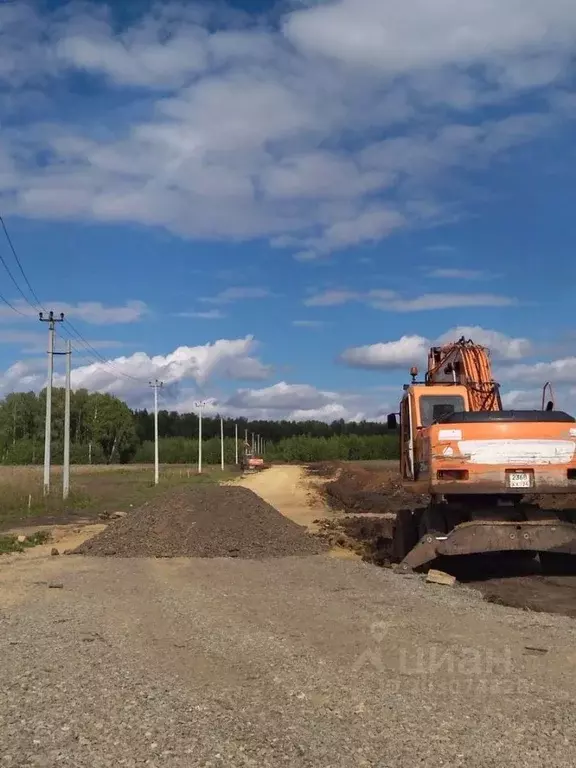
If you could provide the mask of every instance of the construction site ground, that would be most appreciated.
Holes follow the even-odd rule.
[[[483,601],[476,590],[426,584],[420,576],[403,577],[354,557],[343,557],[346,546],[306,555],[309,537],[304,528],[289,530],[295,554],[271,557],[239,547],[236,556],[221,557],[205,551],[201,557],[123,557],[110,549],[102,556],[49,554],[51,544],[0,558],[0,652],[3,664],[0,697],[0,765],[108,768],[112,766],[308,766],[318,768],[361,766],[572,767],[576,725],[573,715],[576,686],[575,624],[570,617],[519,610]],[[323,529],[315,520],[338,520],[343,514],[324,505],[322,472],[307,476],[303,467],[280,466],[238,481],[277,510],[246,495],[235,504],[241,517],[246,503],[256,544],[268,519],[282,529],[276,510],[304,526]],[[147,505],[110,524],[58,529],[56,546],[62,551],[78,547],[83,539],[100,534],[109,548],[117,525],[118,542],[140,528],[139,517],[179,509],[193,530],[197,510],[192,493],[188,509],[180,488],[155,499],[152,513]],[[212,524],[201,511],[202,526],[222,530],[223,520],[232,513],[219,488],[203,489],[202,511],[213,491]]]
[[[368,462],[361,464],[326,464],[310,468],[313,476],[320,474],[325,476],[324,493],[333,515],[322,526],[334,536],[344,534],[348,544],[363,556],[366,561],[385,566],[390,564],[391,539],[396,512],[402,508],[416,508],[426,503],[426,497],[411,492],[400,481],[396,463]],[[459,581],[480,591],[487,600],[529,610],[563,614],[576,618],[576,575],[547,576],[541,574],[536,560],[530,561],[507,552],[502,555],[481,556],[457,558],[445,558],[438,564],[444,569],[457,576]],[[576,507],[576,496],[544,498],[540,500],[542,505]]]

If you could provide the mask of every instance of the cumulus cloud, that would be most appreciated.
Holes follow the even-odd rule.
[[[439,338],[437,343],[443,344],[464,337],[488,348],[494,357],[501,360],[517,360],[529,356],[533,351],[533,345],[530,340],[520,337],[514,338],[497,331],[485,329],[479,326],[458,326],[448,331]]]
[[[560,90],[567,78],[576,35],[576,6],[564,0],[507,0],[485,3],[407,0],[400,6],[391,0],[335,0],[329,3],[307,2],[278,11],[272,20],[232,11],[222,4],[163,3],[126,25],[119,25],[103,5],[74,3],[52,12],[21,3],[0,3],[0,81],[8,95],[0,104],[9,110],[10,99],[28,103],[34,114],[24,125],[5,125],[0,148],[0,190],[6,211],[29,217],[64,218],[161,226],[184,237],[243,240],[268,236],[278,247],[289,247],[305,261],[362,243],[378,241],[399,230],[428,225],[453,214],[442,183],[447,173],[470,167],[482,168],[518,145],[545,134],[560,120],[573,119],[573,112],[557,99],[549,111],[522,112],[518,96],[552,84]],[[98,91],[98,122],[93,121],[90,96],[71,112],[45,98],[58,79],[81,72]],[[486,119],[486,106],[498,105],[497,117]]]
[[[143,352],[73,367],[71,380],[73,389],[85,388],[91,391],[109,392],[123,397],[132,402],[138,402],[150,378],[162,380],[167,387],[175,391],[186,381],[191,381],[201,388],[209,380],[217,378],[250,381],[262,380],[270,375],[271,369],[254,356],[257,344],[252,336],[239,339],[222,339],[196,347],[183,346],[166,355],[149,355]],[[18,362],[9,368],[0,379],[0,391],[4,393],[27,388],[39,389],[45,385],[45,361],[31,360],[24,362]],[[59,373],[55,377],[56,385],[63,386],[64,378]]]
[[[347,290],[326,290],[311,296],[304,300],[305,306],[335,306],[357,301],[379,310],[394,312],[408,312],[434,310],[474,306],[479,307],[498,307],[511,306],[517,303],[515,298],[487,293],[466,294],[456,293],[429,293],[411,298],[405,297],[394,291],[377,289],[366,292],[359,292]]]
[[[64,302],[55,301],[44,303],[54,311],[55,315],[64,314],[66,318],[78,319],[89,324],[98,325],[129,324],[141,320],[149,311],[147,305],[141,301],[128,301],[122,306],[107,306],[99,302],[81,302],[74,304]],[[12,302],[12,304],[23,316],[37,318],[38,314],[36,310],[22,300]],[[14,312],[7,306],[0,306],[0,317],[14,317]]]
[[[333,396],[328,393],[324,393],[309,385],[303,384],[288,384],[282,381],[270,387],[258,390],[248,389],[239,391],[228,401],[229,405],[241,408],[257,408],[278,409],[282,410],[300,408],[308,409],[321,407],[329,403]]]
[[[445,344],[458,340],[462,336],[488,348],[495,359],[502,361],[518,360],[529,355],[533,347],[529,340],[522,338],[513,338],[496,331],[485,329],[478,327],[455,327],[435,340],[416,335],[404,336],[397,340],[350,348],[343,351],[339,359],[348,366],[358,368],[389,370],[404,369],[412,365],[421,365],[426,363],[428,349],[432,346]],[[508,369],[507,376],[510,378],[515,365]],[[522,368],[530,366],[515,366]]]
[[[399,369],[422,363],[426,358],[427,351],[430,345],[429,340],[423,337],[416,335],[412,336],[404,336],[395,341],[379,343],[346,349],[341,355],[341,361],[351,367],[372,369]]]
[[[230,396],[212,404],[213,411],[227,414],[231,416],[246,416],[253,419],[284,419],[300,421],[315,420],[329,422],[341,419],[348,421],[367,419],[372,420],[382,420],[386,407],[376,398],[363,395],[339,392],[324,391],[307,384],[289,384],[283,380],[271,386],[259,389],[241,389]]]
[[[543,361],[532,364],[519,364],[509,367],[504,373],[506,380],[513,381],[518,381],[524,384],[538,384],[542,385],[547,381],[560,384],[570,384],[576,382],[576,357],[569,357],[547,362]]]
[[[534,390],[512,390],[503,394],[502,399],[503,407],[510,409],[540,409],[542,404],[541,401],[542,390],[532,389]]]
[[[285,32],[291,41],[311,53],[329,56],[341,62],[376,71],[380,74],[403,73],[449,65],[498,64],[497,77],[508,80],[519,80],[524,84],[548,82],[555,79],[570,53],[576,30],[576,8],[560,0],[503,0],[481,3],[440,0],[432,5],[423,0],[410,0],[399,5],[390,0],[338,0],[328,4],[315,4],[310,8],[293,12],[285,21]]]

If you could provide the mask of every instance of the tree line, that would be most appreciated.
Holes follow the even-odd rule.
[[[340,459],[356,459],[361,460],[397,458],[398,438],[379,423],[366,421],[356,422],[335,421],[330,424],[318,421],[257,420],[239,419],[224,419],[226,463],[234,463],[236,450],[234,437],[236,424],[238,429],[240,455],[245,436],[259,435],[266,442],[266,460],[305,461]],[[71,462],[76,464],[107,463],[152,462],[154,454],[154,416],[147,410],[132,410],[122,400],[109,394],[93,393],[80,389],[71,393]],[[38,464],[43,463],[46,390],[37,394],[33,392],[8,394],[0,403],[0,464]],[[197,457],[198,445],[198,418],[196,414],[162,410],[159,414],[160,459],[164,463],[194,463]],[[62,463],[64,436],[64,390],[54,388],[52,404],[52,459],[54,463]],[[204,460],[207,464],[220,462],[220,416],[204,417],[202,423]]]

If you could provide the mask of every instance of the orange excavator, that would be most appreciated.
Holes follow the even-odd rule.
[[[412,510],[401,510],[396,521],[393,547],[399,570],[405,572],[424,567],[440,556],[510,551],[538,553],[543,571],[551,572],[574,572],[576,561],[576,511],[569,509],[546,510],[546,498],[555,495],[576,494],[576,420],[565,412],[555,410],[553,400],[545,401],[546,390],[553,391],[548,383],[544,386],[542,410],[508,410],[503,408],[498,384],[493,380],[489,350],[461,337],[456,343],[430,348],[425,381],[418,381],[418,369],[411,368],[412,383],[405,385],[400,408],[400,469],[404,481],[431,498],[428,507]],[[398,429],[397,414],[389,414],[389,429]],[[570,507],[567,503],[554,506]]]

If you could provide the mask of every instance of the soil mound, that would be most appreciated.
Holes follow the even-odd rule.
[[[363,513],[396,512],[402,508],[413,508],[424,505],[426,501],[423,496],[406,489],[403,485],[397,471],[389,470],[370,470],[357,466],[349,468],[343,468],[336,480],[326,484],[325,491],[328,502],[333,508],[356,514]]]
[[[131,512],[125,517],[113,523],[103,532],[78,547],[73,553],[97,556],[140,557],[235,557],[250,559],[316,554],[325,550],[327,545],[321,540],[308,534],[305,529],[288,519],[247,488],[232,486],[196,486],[174,493],[168,494]]]

